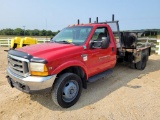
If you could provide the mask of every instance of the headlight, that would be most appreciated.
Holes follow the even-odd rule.
[[[44,72],[44,68],[45,64],[39,63],[30,63],[30,67],[31,71]]]
[[[30,70],[32,75],[39,76],[47,76],[48,74],[48,70],[45,64],[41,63],[37,63],[31,62],[30,65]]]

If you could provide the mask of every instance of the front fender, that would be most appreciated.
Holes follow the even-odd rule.
[[[86,75],[86,76],[88,80],[88,76],[87,72],[88,74],[87,69],[83,62],[76,60],[72,60],[74,61],[69,61],[62,64],[55,69],[51,74],[58,74],[59,73],[65,69],[73,66],[77,66],[81,67],[84,71]]]

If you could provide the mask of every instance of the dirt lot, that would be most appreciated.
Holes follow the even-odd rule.
[[[49,94],[41,95],[30,95],[23,93],[16,89],[9,86],[5,77],[6,75],[7,59],[7,52],[2,51],[7,48],[0,47],[0,93],[0,120],[17,120],[21,119],[24,120],[50,120],[48,119],[57,120],[61,119],[68,120],[138,120],[160,120],[160,56],[156,55],[151,55],[146,68],[144,71],[141,71],[130,69],[124,64],[120,64],[115,67],[113,74],[105,78],[88,85],[88,90],[83,90],[79,101],[72,107],[67,109],[63,109],[58,107],[53,103]]]

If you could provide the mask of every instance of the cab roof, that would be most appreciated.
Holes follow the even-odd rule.
[[[94,27],[101,26],[108,26],[108,24],[106,23],[90,23],[86,24],[76,24],[70,25],[67,27],[71,27],[82,26],[90,26]]]

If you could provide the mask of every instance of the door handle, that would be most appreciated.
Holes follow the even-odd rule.
[[[108,59],[106,58],[110,57],[110,55],[105,56],[99,57],[99,59]]]
[[[112,46],[112,52],[116,51],[115,50],[114,46],[113,48]]]

